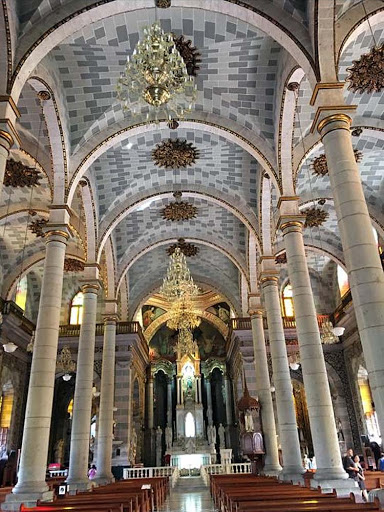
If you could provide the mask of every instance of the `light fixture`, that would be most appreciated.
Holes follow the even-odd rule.
[[[18,347],[17,345],[10,341],[6,342],[8,343],[3,344],[3,348],[5,352],[9,353],[13,353]]]
[[[299,355],[298,353],[293,353],[288,356],[288,360],[290,368],[294,371],[296,371],[298,370],[300,366],[300,362]]]
[[[67,382],[68,381],[73,377],[69,374],[67,373],[62,376],[63,380]]]
[[[326,320],[322,322],[320,330],[321,339],[322,343],[327,344],[333,344],[339,342],[338,334],[337,336],[335,333],[335,329],[333,326],[332,322],[330,320]]]
[[[175,349],[175,351],[181,355],[189,354],[193,355],[198,349],[197,343],[194,340],[192,331],[187,328],[185,329],[180,329],[178,333],[178,340]]]
[[[71,377],[71,373],[75,372],[76,368],[76,363],[72,359],[70,348],[68,346],[64,346],[61,351],[57,360],[56,369],[64,373],[63,380],[68,381]]]
[[[343,335],[345,331],[345,327],[334,327],[332,330],[334,335],[338,337],[342,336]]]
[[[270,389],[271,393],[274,393],[276,391],[275,386],[271,386]]]
[[[168,312],[169,318],[166,324],[170,329],[177,330],[191,330],[199,326],[201,321],[199,316],[199,312],[195,308],[192,301],[189,297],[184,295],[173,303],[171,308]]]
[[[168,121],[175,119],[182,119],[186,113],[192,111],[192,106],[196,98],[196,88],[193,77],[189,76],[186,64],[176,46],[173,34],[164,32],[161,27],[160,22],[157,21],[144,29],[144,38],[138,42],[131,57],[128,57],[126,67],[117,84],[117,98],[122,104],[124,110],[128,110],[135,114],[146,113],[147,121],[153,120],[158,121],[163,118]]]
[[[186,262],[186,258],[179,248],[176,248],[174,252],[170,257],[170,262],[167,271],[167,273],[163,280],[163,285],[161,286],[160,293],[164,295],[168,301],[173,302],[188,294],[188,297],[196,296],[199,292],[199,288],[195,285]]]

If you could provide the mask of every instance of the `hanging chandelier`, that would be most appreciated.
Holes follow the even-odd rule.
[[[170,329],[177,330],[193,329],[199,326],[201,321],[199,316],[199,312],[195,309],[192,301],[189,297],[184,295],[184,296],[177,300],[173,303],[171,308],[168,312],[170,316],[167,322],[167,325]]]
[[[158,121],[163,118],[169,121],[183,118],[185,114],[191,111],[196,97],[196,88],[193,77],[189,76],[186,64],[176,46],[173,34],[164,32],[158,20],[157,21],[150,26],[144,29],[144,38],[138,42],[131,57],[127,59],[127,65],[117,84],[117,98],[122,104],[124,110],[129,110],[136,114],[145,113],[148,121],[152,119]]]
[[[163,294],[168,301],[173,302],[185,296],[193,297],[199,294],[199,288],[195,284],[188,268],[185,255],[181,251],[178,246],[170,257],[170,261],[166,276],[164,277],[162,286],[159,293]]]
[[[339,342],[339,336],[342,336],[345,330],[345,327],[334,327],[330,320],[326,320],[322,322],[320,330],[321,338],[322,343],[327,344],[333,344]]]
[[[72,359],[70,348],[68,346],[64,346],[61,351],[58,358],[56,367],[58,371],[62,371],[64,373],[63,378],[64,381],[68,381],[72,378],[71,373],[75,372],[76,368],[76,363]]]
[[[178,339],[177,343],[175,347],[175,352],[182,354],[194,354],[198,349],[197,343],[194,340],[192,331],[189,329],[180,329],[178,335]]]

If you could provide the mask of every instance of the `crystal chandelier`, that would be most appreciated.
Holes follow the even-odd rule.
[[[117,98],[122,104],[124,110],[130,110],[135,114],[147,111],[147,121],[152,120],[159,121],[162,117],[169,121],[173,119],[179,119],[192,110],[192,106],[196,98],[196,88],[193,77],[189,76],[185,62],[176,47],[173,34],[163,32],[160,23],[157,21],[150,26],[144,29],[144,38],[137,43],[131,58],[128,57],[126,67],[117,84]]]
[[[70,348],[68,346],[64,346],[61,351],[59,355],[56,367],[58,371],[64,371],[63,380],[68,381],[71,379],[71,375],[76,369],[76,363],[72,359]]]
[[[198,349],[197,343],[194,340],[192,331],[189,329],[180,329],[178,335],[178,340],[175,349],[175,351],[181,354],[194,354]]]
[[[187,296],[183,296],[178,300],[173,303],[171,308],[168,312],[170,316],[169,320],[167,322],[167,326],[171,329],[178,330],[193,329],[199,326],[200,322],[201,321],[197,311],[194,307],[191,299]]]
[[[187,295],[190,297],[195,296],[199,293],[199,289],[195,284],[188,268],[185,255],[181,252],[180,248],[176,248],[174,252],[170,257],[170,261],[166,276],[163,280],[163,284],[160,291],[166,298],[168,301],[173,302]]]
[[[339,336],[342,336],[345,330],[345,327],[334,327],[330,320],[325,320],[321,325],[320,334],[321,332],[321,339],[322,343],[327,344],[333,344],[339,342]]]

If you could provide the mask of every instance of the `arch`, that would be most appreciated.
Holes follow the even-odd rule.
[[[198,316],[205,320],[214,326],[226,340],[229,331],[227,326],[221,319],[217,317],[213,314],[207,311],[202,311]],[[144,335],[148,343],[149,343],[158,330],[170,319],[170,312],[166,312],[154,320],[148,327],[145,331]]]
[[[267,144],[265,140],[239,125],[236,132],[232,129],[235,123],[225,126],[228,122],[219,117],[218,122],[211,122],[205,119],[200,120],[198,119],[180,121],[180,127],[187,129],[201,129],[202,127],[209,132],[222,137],[230,142],[239,146],[249,153],[252,157],[256,159],[265,170],[270,173],[275,185],[276,189],[279,190],[279,181],[274,167],[275,159],[272,151]],[[158,123],[139,123],[135,125],[125,127],[117,131],[106,135],[104,131],[83,146],[82,151],[73,156],[72,164],[75,169],[71,177],[67,197],[67,204],[71,205],[74,193],[78,183],[89,168],[97,159],[109,149],[127,138],[135,136],[168,127],[165,121]],[[244,132],[248,137],[243,136]],[[263,147],[263,152],[259,149]],[[115,128],[112,126],[111,131]]]
[[[135,254],[129,256],[129,261],[123,264],[123,267],[117,279],[117,284],[116,295],[119,293],[120,287],[123,280],[130,267],[141,257],[148,252],[158,247],[171,243],[177,242],[177,237],[170,237],[168,238],[162,238],[161,240],[153,242],[149,245]],[[184,236],[186,240],[202,244],[217,250],[229,258],[239,270],[240,274],[244,275],[249,288],[249,279],[245,268],[240,263],[234,254],[230,252],[228,248],[225,248],[209,240],[187,236]]]
[[[20,42],[19,49],[19,62],[13,76],[12,89],[12,97],[17,101],[21,90],[29,75],[41,60],[56,46],[61,43],[68,37],[92,22],[95,22],[115,14],[153,7],[153,0],[142,0],[130,4],[132,8],[128,8],[128,4],[117,0],[113,1],[101,0],[93,6],[85,6],[76,12],[69,13],[64,19],[57,21],[57,14],[55,10],[44,18],[44,27],[51,27],[42,34],[41,24],[37,23]],[[253,25],[269,35],[283,46],[303,68],[314,85],[316,81],[316,72],[313,58],[306,49],[311,47],[308,31],[298,22],[275,4],[269,10],[262,0],[257,0],[257,6],[252,7],[244,3],[240,4],[234,0],[223,1],[219,0],[174,0],[174,6],[202,9],[229,15]],[[280,24],[280,19],[290,24],[290,30]],[[300,34],[302,41],[297,38],[295,34]],[[275,18],[270,15],[273,11]]]
[[[100,239],[97,256],[97,260],[99,263],[104,244],[116,226],[130,213],[151,199],[173,198],[173,191],[169,192],[169,185],[165,184],[157,188],[156,192],[151,194],[146,191],[138,193],[137,195],[127,199],[107,215],[101,223],[100,232]],[[183,188],[178,186],[177,188],[182,190],[184,197],[194,197],[201,198],[219,205],[231,212],[235,216],[244,224],[249,231],[253,232],[258,243],[258,250],[260,250],[260,243],[258,234],[255,229],[257,225],[257,219],[255,214],[246,205],[234,206],[233,203],[234,199],[223,193],[219,194],[215,194],[208,188],[201,185],[197,185],[192,187],[190,185]]]

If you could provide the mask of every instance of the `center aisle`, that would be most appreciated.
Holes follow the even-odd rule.
[[[162,512],[211,512],[215,510],[213,502],[210,495],[209,488],[205,486],[201,477],[191,477],[187,478],[180,478],[175,488],[171,492],[164,505],[159,510]]]

